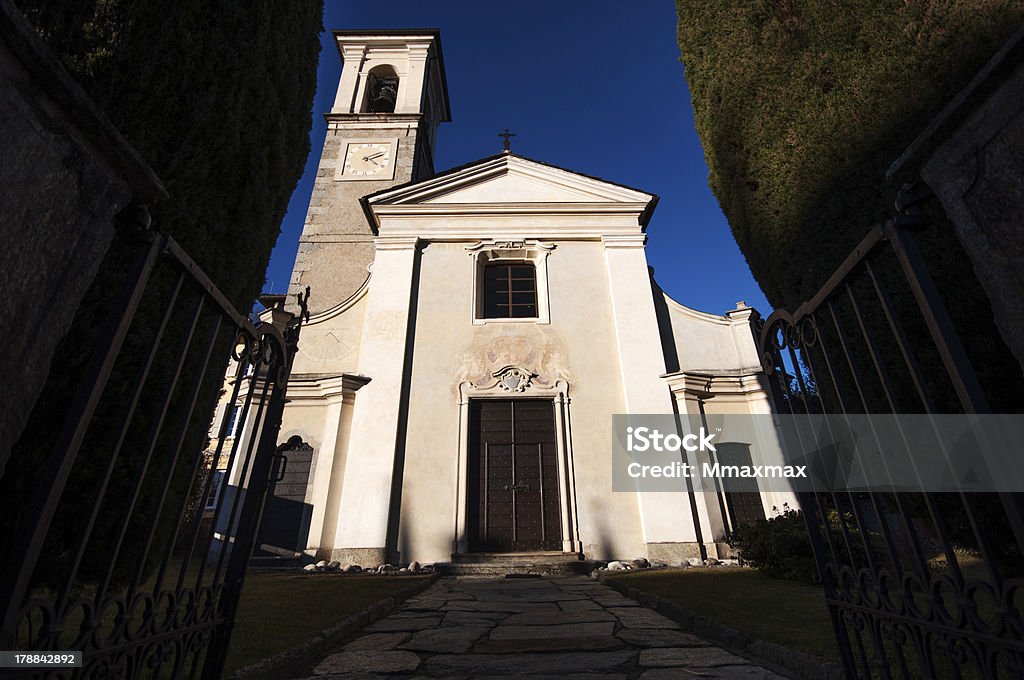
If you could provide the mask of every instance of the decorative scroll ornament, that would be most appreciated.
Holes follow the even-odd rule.
[[[497,385],[505,391],[513,393],[519,393],[523,392],[531,386],[532,380],[537,375],[517,367],[509,366],[491,374],[497,381]]]
[[[555,250],[555,244],[534,240],[536,239],[509,239],[493,239],[478,241],[471,245],[466,246],[465,250],[472,254],[482,251],[493,251],[514,250],[531,249],[544,252]]]

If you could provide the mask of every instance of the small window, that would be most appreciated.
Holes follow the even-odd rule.
[[[482,241],[465,248],[474,259],[472,286],[472,321],[474,325],[513,323],[550,324],[550,316],[547,258],[555,245],[529,240],[510,240]]]
[[[239,425],[239,418],[242,410],[242,406],[233,406],[230,411],[229,422],[226,435],[227,438],[231,438],[236,436]]]
[[[483,289],[484,295],[483,314],[484,318],[538,318],[536,269],[532,263],[503,263],[487,265],[484,269],[484,282]]]
[[[226,472],[217,470],[213,472],[213,477],[209,497],[204,508],[205,510],[210,511],[215,510],[219,499],[224,478]]]

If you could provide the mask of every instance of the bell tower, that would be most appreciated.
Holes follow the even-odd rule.
[[[321,312],[338,305],[358,290],[368,274],[367,266],[374,260],[374,232],[359,200],[365,195],[434,175],[433,154],[438,123],[451,121],[439,31],[435,29],[407,29],[399,30],[335,30],[333,34],[343,65],[333,109],[326,114],[327,132],[288,292],[297,293],[311,286],[310,312]]]

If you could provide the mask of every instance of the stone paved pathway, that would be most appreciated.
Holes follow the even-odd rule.
[[[338,652],[326,658],[314,670],[314,680],[358,680],[376,678],[444,678],[448,680],[483,680],[513,676],[523,680],[581,680],[588,677],[609,680],[655,680],[733,678],[742,679],[781,679],[777,674],[682,631],[677,624],[604,585],[583,577],[552,577],[540,579],[443,579],[367,628]]]

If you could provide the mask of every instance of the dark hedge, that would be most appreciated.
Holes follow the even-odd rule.
[[[17,0],[18,5],[87,91],[163,180],[171,197],[151,207],[154,227],[176,238],[242,313],[248,312],[263,283],[264,272],[284,214],[307,157],[321,25],[322,1],[184,0],[172,3],[149,0]]]
[[[753,273],[773,306],[793,308],[812,295],[873,224],[892,216],[895,187],[884,185],[884,172],[944,104],[959,91],[1024,20],[1024,3],[1019,0],[957,0],[945,2],[920,0],[724,0],[714,3],[677,0],[679,42],[693,104],[697,130],[704,146],[710,184]]]
[[[19,5],[67,67],[163,181],[171,196],[151,207],[153,227],[176,238],[242,314],[249,311],[264,282],[264,273],[284,212],[307,159],[323,2],[185,0],[171,4],[149,0],[19,0]],[[179,518],[174,511],[189,492],[194,461],[201,455],[234,331],[226,325],[202,374],[202,345],[198,338],[184,352],[198,291],[187,285],[173,308],[167,303],[178,276],[165,259],[152,277],[77,458],[43,550],[34,583],[51,586],[63,583],[93,507],[101,509],[77,574],[79,582],[99,582],[108,572],[119,587],[137,571],[145,578],[168,549]],[[41,472],[91,352],[106,340],[97,334],[106,316],[122,312],[112,304],[121,289],[136,247],[127,239],[116,239],[56,355],[46,384],[0,481],[0,537],[6,546],[23,533]],[[169,307],[173,312],[117,457],[107,467],[161,315]],[[162,417],[162,402],[182,355],[186,366]],[[213,305],[207,305],[196,336],[204,341],[212,323]],[[153,429],[163,422],[148,468],[145,454]],[[179,435],[183,437],[177,466],[170,468]],[[102,499],[97,495],[105,474],[110,480]],[[116,545],[124,518],[125,538],[119,552]],[[189,395],[195,389],[197,404],[191,411]],[[0,562],[21,560],[13,551]],[[159,506],[162,492],[168,494],[163,511]]]

